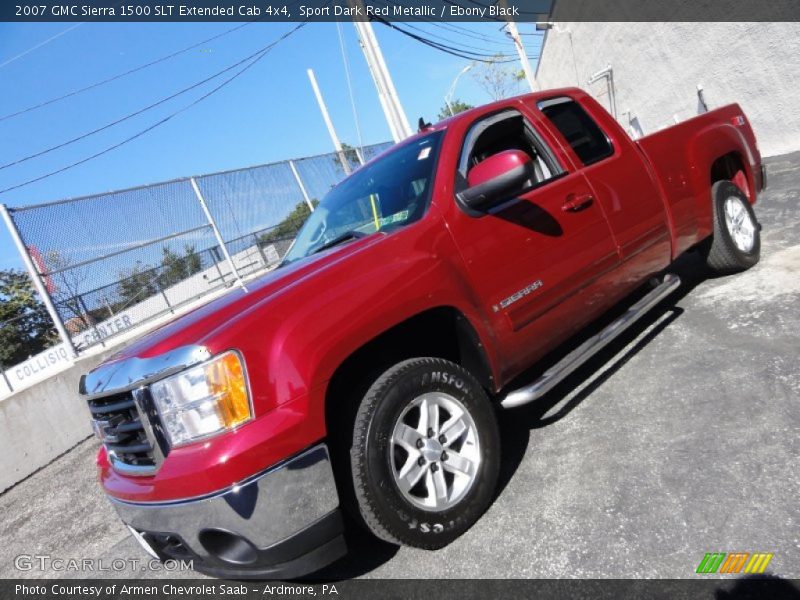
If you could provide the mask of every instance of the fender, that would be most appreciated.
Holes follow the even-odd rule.
[[[751,152],[743,132],[731,123],[709,125],[696,133],[692,138],[687,152],[688,164],[692,165],[690,182],[696,202],[697,226],[697,240],[699,241],[711,234],[713,230],[710,176],[712,166],[716,159],[727,154],[737,153],[742,159],[748,184],[748,197],[755,198],[756,191],[754,187],[753,166],[757,161]],[[731,117],[744,114],[737,105],[731,105],[727,108]]]

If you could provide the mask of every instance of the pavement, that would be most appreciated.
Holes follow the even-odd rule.
[[[691,578],[706,552],[773,552],[768,571],[782,578],[800,577],[800,326],[800,153],[769,159],[769,188],[755,208],[763,227],[761,264],[744,274],[706,280],[698,255],[688,253],[673,266],[684,282],[682,287],[624,337],[613,344],[537,404],[501,414],[503,465],[500,488],[490,509],[474,527],[448,547],[436,552],[393,547],[354,531],[349,555],[317,575],[324,578]],[[16,556],[45,555],[55,558],[102,558],[107,567],[115,559],[147,558],[116,517],[97,485],[93,461],[97,443],[90,438],[0,496],[0,578],[93,576],[89,573],[15,568]],[[134,577],[197,577],[194,573],[128,569],[94,575]]]

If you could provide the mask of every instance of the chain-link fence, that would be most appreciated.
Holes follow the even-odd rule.
[[[323,155],[188,178],[112,192],[32,206],[7,209],[74,346],[80,351],[232,284],[239,278],[263,272],[276,266],[314,205],[346,174],[337,152]],[[391,145],[384,143],[345,153],[351,171]]]

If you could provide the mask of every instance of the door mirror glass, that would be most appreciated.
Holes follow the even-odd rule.
[[[535,170],[533,162],[529,155],[520,150],[505,150],[487,158],[469,170],[467,178],[468,188],[457,194],[459,201],[469,209],[483,212],[523,191],[535,177]]]

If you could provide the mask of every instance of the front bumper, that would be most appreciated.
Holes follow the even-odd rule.
[[[346,554],[338,499],[327,447],[320,444],[286,461],[233,486],[209,496],[165,503],[132,503],[110,498],[122,521],[137,531],[161,559],[192,560],[194,569],[211,576],[237,578],[293,578],[313,572]]]

